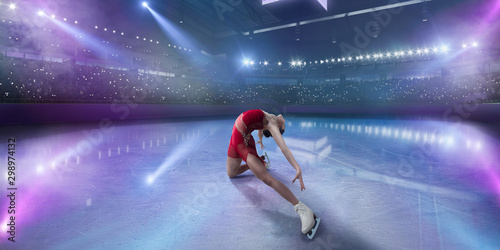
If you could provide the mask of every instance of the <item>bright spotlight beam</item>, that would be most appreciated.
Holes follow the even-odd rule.
[[[147,2],[143,2],[142,5],[144,7],[148,8],[148,3]]]
[[[191,41],[193,41],[193,39],[189,39],[189,38],[179,27],[175,26],[173,22],[170,21],[152,9],[148,7],[148,9],[151,13],[156,21],[159,25],[165,35],[168,39],[173,41],[183,48],[196,48]]]
[[[147,176],[146,182],[149,185],[153,184],[157,178],[161,176],[164,173],[170,170],[176,166],[181,162],[186,159],[187,155],[193,152],[193,148],[201,143],[201,139],[197,138],[185,141],[181,144],[177,144],[176,148],[175,148],[159,167],[157,168],[155,172]]]
[[[95,51],[100,52],[98,56],[104,58],[110,54],[119,54],[119,52],[115,49],[105,45],[101,40],[96,38],[90,34],[73,26],[71,26],[65,22],[58,20],[54,18],[49,18],[50,22],[51,21],[59,27],[64,31],[71,35],[75,37],[82,37],[76,41],[79,41],[83,46]]]

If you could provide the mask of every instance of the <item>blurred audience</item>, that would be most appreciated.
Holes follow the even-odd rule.
[[[194,74],[160,75],[134,70],[126,71],[95,66],[88,66],[17,58],[5,57],[0,62],[0,102],[9,103],[111,103],[178,104],[250,104],[264,100],[276,102],[283,105],[330,105],[334,104],[359,105],[381,104],[388,105],[415,104],[448,104],[463,100],[473,95],[484,103],[500,101],[500,73],[471,75],[458,77],[411,78],[367,81],[356,81],[348,80],[340,82],[311,81],[307,78],[294,84],[269,84],[265,79],[246,84],[237,82],[222,81],[202,70],[196,70],[194,66],[188,66],[186,71]]]

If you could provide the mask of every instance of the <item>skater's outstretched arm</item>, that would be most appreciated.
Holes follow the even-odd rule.
[[[261,146],[261,150],[262,150],[266,147],[263,145],[263,130],[258,130],[258,135],[259,141],[256,143],[259,144],[260,142]]]
[[[288,161],[296,171],[296,175],[292,182],[293,184],[298,178],[300,183],[302,192],[305,188],[302,178],[302,174],[300,166],[299,166],[294,157],[291,151],[287,146],[279,130],[278,126],[273,124],[273,125],[269,126],[269,131],[271,132],[272,136],[284,155]]]

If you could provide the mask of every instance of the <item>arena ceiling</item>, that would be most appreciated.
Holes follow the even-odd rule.
[[[282,45],[297,47],[311,46],[328,48],[343,41],[351,41],[356,35],[356,26],[366,32],[378,29],[384,39],[378,39],[380,44],[388,43],[395,36],[400,37],[398,43],[403,43],[416,37],[422,38],[424,34],[415,34],[414,30],[426,30],[430,32],[438,32],[442,29],[445,33],[449,28],[440,28],[441,23],[448,25],[446,19],[455,21],[455,16],[448,18],[446,10],[452,9],[465,3],[474,4],[488,1],[454,0],[354,0],[350,1],[332,0],[327,0],[327,10],[316,0],[280,0],[262,6],[262,0],[206,0],[202,1],[184,0],[161,0],[151,4],[171,20],[178,22],[184,29],[195,35],[206,43],[212,43],[224,47],[230,46],[236,38],[239,44],[245,44],[247,39],[254,44],[266,43],[270,41]],[[374,20],[374,14],[390,10],[391,6],[403,11],[391,16],[390,28],[385,23]],[[434,17],[445,20],[430,24]]]
[[[419,46],[423,44],[430,44],[438,40],[455,39],[478,34],[478,25],[484,25],[481,35],[488,34],[498,27],[498,16],[485,16],[484,13],[499,14],[490,10],[495,0],[320,0],[326,3],[327,9],[317,0],[268,0],[273,2],[262,6],[262,0],[147,0],[150,7],[169,20],[204,47],[202,49],[212,54],[223,54],[238,49],[247,51],[257,47],[260,53],[276,54],[311,53],[326,53],[333,56],[343,53],[340,44],[349,44],[361,49],[388,49],[404,46]],[[119,0],[90,0],[86,1],[54,0],[47,1],[35,0],[19,0],[19,11],[2,11],[10,19],[40,25],[41,19],[34,14],[39,10],[43,10],[58,17],[63,17],[79,21],[78,26],[91,29],[95,26],[122,31],[131,38],[146,37],[162,41],[167,40],[151,13],[141,6],[142,0],[127,1]],[[359,37],[368,38],[366,44],[354,44]],[[390,16],[383,16],[390,11]],[[98,35],[107,35],[102,32]]]
[[[196,28],[201,32],[216,38],[224,37],[236,34],[246,34],[258,30],[278,27],[284,25],[311,20],[321,20],[321,18],[339,18],[338,15],[351,16],[360,11],[367,13],[375,11],[379,8],[383,9],[389,6],[400,6],[425,5],[433,0],[394,0],[390,1],[386,0],[361,0],[349,1],[327,0],[327,10],[316,0],[282,0],[263,5],[261,0],[208,0],[204,1],[182,0],[164,0],[153,3],[166,14],[175,20],[182,20],[183,22]]]

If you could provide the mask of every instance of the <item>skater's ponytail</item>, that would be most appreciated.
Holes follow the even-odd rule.
[[[266,138],[272,137],[272,135],[270,131],[268,130],[264,130],[263,133]],[[279,129],[282,136],[283,133],[284,135],[285,130],[281,128]]]

